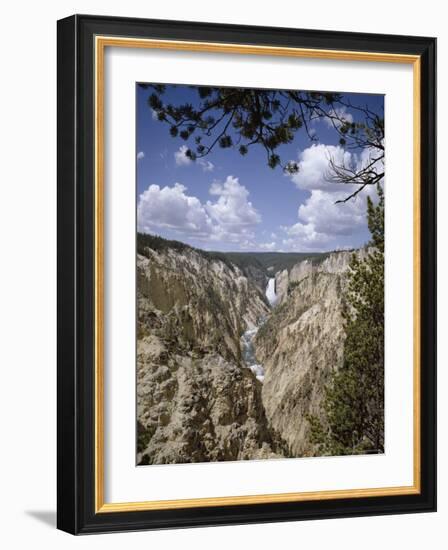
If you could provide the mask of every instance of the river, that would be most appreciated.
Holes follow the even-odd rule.
[[[260,382],[264,382],[264,369],[262,365],[257,362],[255,355],[254,340],[259,329],[266,320],[264,317],[260,321],[257,327],[252,328],[245,331],[241,338],[241,347],[243,359],[246,365],[253,373]],[[270,278],[266,289],[265,294],[271,307],[275,306],[278,300],[275,289],[275,278]]]

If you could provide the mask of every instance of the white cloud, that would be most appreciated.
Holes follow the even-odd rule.
[[[330,239],[329,239],[327,234],[317,232],[313,224],[303,224],[299,222],[292,226],[283,228],[287,234],[287,238],[283,239],[282,244],[289,250],[309,251],[314,250],[320,250],[328,245]]]
[[[209,216],[200,201],[195,197],[186,195],[187,188],[177,182],[173,187],[165,187],[161,188],[157,185],[151,185],[140,195],[137,209],[138,229],[144,232],[152,232],[158,228],[169,228],[190,236],[205,237],[212,231],[212,224]]]
[[[256,225],[261,222],[261,217],[250,201],[248,201],[249,192],[244,186],[240,184],[238,179],[232,176],[228,176],[224,183],[214,182],[211,186],[209,191],[211,195],[219,197],[216,202],[207,201],[206,208],[210,216],[223,233],[230,235],[250,234],[252,228]]]
[[[298,210],[298,217],[303,223],[311,225],[320,233],[331,235],[350,235],[357,229],[364,225],[366,220],[366,201],[365,196],[353,199],[344,203],[336,203],[336,201],[345,199],[348,192],[326,192],[319,189],[313,191],[311,195],[304,204],[301,205]]]
[[[137,161],[142,160],[144,157],[145,159],[145,153],[143,151],[139,151],[137,154]]]
[[[238,245],[241,250],[252,251],[256,249],[257,245],[255,241],[251,239],[245,239],[243,240],[238,242]]]
[[[214,182],[210,188],[210,194],[217,197],[217,201],[207,201],[205,205],[196,197],[187,194],[187,189],[184,185],[177,183],[171,187],[167,186],[162,188],[157,185],[151,185],[140,195],[137,210],[138,230],[151,233],[161,229],[170,229],[179,235],[187,238],[208,239],[227,242],[240,242],[241,239],[246,240],[253,238],[253,231],[256,225],[261,222],[261,217],[248,199],[249,193],[245,187],[239,183],[237,178],[229,176],[224,183]]]
[[[322,119],[328,127],[334,127],[339,128],[343,122],[352,123],[354,119],[351,113],[347,111],[346,106],[336,107],[336,109],[332,108],[329,112],[330,116],[335,116],[342,121],[336,120],[332,120],[331,118],[325,117]]]
[[[328,182],[329,167],[329,163],[331,159],[338,165],[344,164],[352,167],[354,160],[352,153],[344,150],[341,146],[337,146],[320,144],[313,144],[312,146],[300,152],[299,157],[299,171],[291,176],[292,181],[296,184],[299,189],[312,191],[318,189],[329,191],[337,191],[348,188],[345,184],[336,184]]]
[[[193,162],[186,154],[189,148],[185,145],[181,145],[177,151],[174,154],[176,165],[181,166],[188,166],[193,164]],[[195,162],[201,167],[204,172],[212,172],[215,167],[213,163],[202,158],[198,158]]]
[[[288,227],[282,228],[286,235],[283,243],[288,249],[309,250],[321,250],[327,248],[339,246],[338,239],[353,236],[366,227],[366,195],[375,195],[375,191],[371,185],[366,187],[358,196],[344,203],[336,204],[338,200],[343,200],[359,187],[357,186],[331,182],[329,176],[330,168],[329,164],[331,159],[338,165],[343,165],[349,168],[358,169],[372,161],[373,152],[367,149],[363,150],[361,155],[356,155],[337,146],[318,144],[310,147],[300,152],[298,161],[299,167],[298,173],[291,175],[291,179],[300,190],[309,192],[310,196],[298,207],[298,222]]]
[[[274,241],[270,242],[262,243],[258,245],[259,249],[269,251],[275,250],[276,246],[276,242]]]
[[[179,147],[179,149],[174,154],[176,165],[181,166],[185,166],[189,165],[193,162],[190,158],[186,156],[186,152],[188,151],[188,147],[185,145],[183,145]]]
[[[314,250],[321,250],[326,248],[340,246],[337,239],[353,236],[366,225],[366,206],[365,197],[358,197],[345,203],[336,204],[337,200],[345,198],[346,194],[342,192],[328,193],[318,189],[312,192],[310,197],[298,208],[298,217],[299,221],[291,226],[282,228],[288,237],[283,240],[283,244],[293,249]]]
[[[201,166],[203,171],[206,172],[211,172],[213,171],[215,166],[214,165],[211,161],[206,161],[205,159],[201,158],[199,158],[196,162]]]

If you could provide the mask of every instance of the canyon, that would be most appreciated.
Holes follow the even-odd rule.
[[[311,440],[308,414],[320,417],[324,386],[330,374],[342,364],[345,338],[343,315],[351,252],[265,256],[257,255],[210,253],[173,241],[139,235],[137,262],[137,465],[315,456],[317,451]],[[355,253],[361,256],[367,252],[360,250]]]

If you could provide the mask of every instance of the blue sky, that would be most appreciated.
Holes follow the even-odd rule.
[[[188,243],[199,248],[226,251],[320,251],[359,247],[369,240],[365,217],[366,193],[345,204],[334,204],[337,199],[347,195],[347,190],[327,181],[329,157],[350,162],[360,162],[362,151],[345,151],[338,143],[339,137],[326,121],[315,122],[312,129],[320,139],[317,143],[311,141],[303,129],[297,131],[292,143],[282,146],[277,150],[282,159],[299,161],[299,174],[286,176],[280,167],[272,169],[267,165],[265,150],[256,145],[251,147],[247,155],[241,156],[237,150],[216,148],[202,159],[192,162],[185,155],[185,149],[194,143],[170,136],[168,124],[157,120],[147,102],[151,90],[137,86],[137,160],[137,222],[139,230]],[[163,99],[178,104],[188,101],[196,105],[199,100],[196,90],[181,85],[176,87],[168,86]],[[383,112],[384,96],[353,94],[346,94],[344,98],[356,105],[367,106],[375,112]],[[357,115],[347,109],[343,116],[354,121]]]

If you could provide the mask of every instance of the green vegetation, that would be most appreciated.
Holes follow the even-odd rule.
[[[375,453],[384,452],[384,198],[382,188],[378,186],[379,203],[375,205],[367,197],[367,210],[368,226],[372,236],[371,244],[374,248],[363,261],[353,254],[345,318],[346,324],[346,338],[344,350],[344,361],[342,367],[333,373],[325,390],[324,407],[324,417],[322,421],[315,417],[309,417],[313,442],[318,446],[319,454],[332,455]]]
[[[340,145],[350,148],[375,150],[375,160],[358,169],[332,163],[333,178],[339,183],[349,183],[357,189],[338,202],[345,202],[356,195],[368,185],[374,185],[382,180],[384,171],[381,161],[384,157],[384,115],[373,112],[366,106],[354,105],[341,94],[328,92],[291,90],[277,90],[200,86],[190,86],[197,94],[197,101],[174,104],[166,100],[166,90],[172,87],[159,84],[140,84],[142,88],[149,89],[148,105],[161,123],[165,124],[172,138],[180,138],[190,144],[185,155],[192,161],[207,156],[217,147],[224,149],[235,149],[243,156],[247,156],[253,147],[261,147],[265,152],[267,165],[272,169],[281,166],[286,173],[298,173],[299,162],[281,160],[280,151],[284,145],[293,142],[296,133],[305,132],[311,142],[318,142],[318,136],[309,130],[315,120],[325,120],[331,125],[339,140]],[[356,119],[344,115],[347,108],[356,115]]]
[[[285,269],[290,270],[297,263],[304,260],[310,260],[316,264],[322,262],[331,252],[317,253],[283,252],[227,252],[207,251],[193,247],[180,241],[165,239],[159,236],[141,233],[137,233],[137,252],[142,255],[147,256],[145,249],[148,247],[156,251],[162,251],[172,249],[181,252],[193,250],[206,259],[222,261],[228,267],[233,270],[235,265],[241,269],[245,274],[248,274],[247,270],[253,268],[258,270],[268,277],[273,276],[277,272]]]
[[[137,233],[137,252],[142,255],[146,255],[145,248],[148,247],[156,251],[161,251],[166,250],[170,248],[181,252],[187,249],[191,249],[192,248],[188,245],[179,241],[172,240],[168,240],[156,235],[152,235],[144,233]]]
[[[257,267],[261,270],[268,276],[272,276],[277,272],[287,269],[289,272],[296,263],[306,260],[310,260],[316,264],[322,262],[329,254],[328,252],[322,253],[317,252],[313,253],[289,252],[229,252],[225,254],[232,262],[240,267],[244,271],[245,267],[252,266]]]
[[[153,235],[144,233],[137,233],[137,253],[147,257],[146,248],[149,248],[155,251],[164,251],[170,249],[180,252],[184,252],[189,250],[194,251],[201,255],[203,257],[210,260],[217,260],[221,261],[233,271],[234,267],[231,260],[224,253],[216,252],[211,252],[195,248],[189,245],[179,241],[165,239],[157,235]]]

